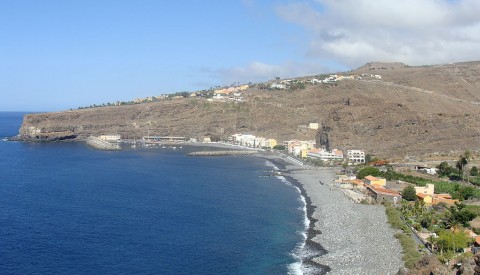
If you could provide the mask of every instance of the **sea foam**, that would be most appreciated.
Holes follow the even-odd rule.
[[[291,253],[292,257],[297,261],[292,263],[288,266],[288,274],[297,275],[303,274],[302,263],[302,257],[305,253],[304,249],[306,244],[307,236],[307,231],[309,227],[310,223],[307,213],[307,205],[305,197],[302,194],[300,188],[294,185],[283,176],[279,175],[275,177],[286,185],[294,187],[300,196],[299,197],[300,202],[301,200],[302,205],[300,209],[303,213],[304,218],[303,223],[304,229],[300,232],[296,232],[302,237],[302,241],[297,244]],[[265,165],[273,167],[277,172],[279,169],[275,164],[267,160]]]

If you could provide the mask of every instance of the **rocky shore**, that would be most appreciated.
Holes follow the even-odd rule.
[[[403,265],[402,256],[402,249],[398,241],[394,236],[394,231],[388,223],[384,207],[380,205],[366,205],[356,204],[349,199],[339,190],[334,189],[331,184],[336,176],[331,168],[319,168],[308,166],[296,166],[279,157],[268,156],[264,158],[271,161],[280,168],[284,168],[283,175],[291,182],[302,190],[302,194],[306,197],[307,207],[307,215],[311,221],[305,246],[302,253],[302,269],[305,274],[316,274],[320,273],[337,274],[396,274]]]

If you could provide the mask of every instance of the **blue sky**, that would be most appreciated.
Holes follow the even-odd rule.
[[[180,91],[192,91],[235,82],[245,83],[266,81],[277,76],[289,77],[344,70],[360,66],[369,61],[400,61],[412,65],[443,63],[478,59],[480,32],[477,12],[480,6],[475,0],[442,1],[336,0],[299,1],[275,0],[215,0],[209,1],[191,0],[165,1],[87,0],[55,1],[0,0],[0,111],[54,111]]]

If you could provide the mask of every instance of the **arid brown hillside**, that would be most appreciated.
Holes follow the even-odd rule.
[[[343,80],[333,84],[308,85],[302,90],[289,91],[281,90],[274,91],[250,89],[245,94],[246,103],[222,102],[209,102],[201,98],[192,98],[114,107],[105,107],[43,114],[27,115],[20,131],[20,137],[25,140],[53,140],[74,138],[80,139],[90,135],[117,133],[126,138],[139,138],[145,135],[172,135],[201,138],[208,135],[224,139],[234,133],[247,133],[284,140],[293,139],[313,139],[320,136],[327,137],[332,148],[348,149],[353,148],[364,149],[368,153],[389,157],[396,155],[420,155],[433,152],[446,153],[451,151],[476,150],[480,149],[480,62],[432,66],[410,67],[400,63],[370,63],[356,70],[343,74],[377,74],[382,76],[381,80],[363,76],[362,80]],[[311,122],[321,122],[321,133],[301,127]]]

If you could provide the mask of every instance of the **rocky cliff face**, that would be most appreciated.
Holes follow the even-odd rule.
[[[305,90],[285,91],[248,90],[245,95],[246,103],[208,102],[203,99],[184,99],[134,105],[96,108],[70,111],[27,115],[19,132],[20,139],[32,141],[79,140],[91,135],[110,134],[120,134],[124,138],[139,138],[146,135],[200,137],[208,136],[223,139],[234,133],[250,133],[279,140],[300,139],[321,139],[332,148],[348,149],[352,148],[363,149],[369,153],[387,157],[398,155],[420,155],[424,153],[475,150],[480,149],[480,62],[444,66],[412,67],[397,64],[389,66],[384,63],[372,63],[347,74],[378,74],[382,76],[382,80],[365,77],[360,80],[343,80],[335,84],[325,84],[307,85]],[[304,127],[311,122],[320,122],[321,133]]]

